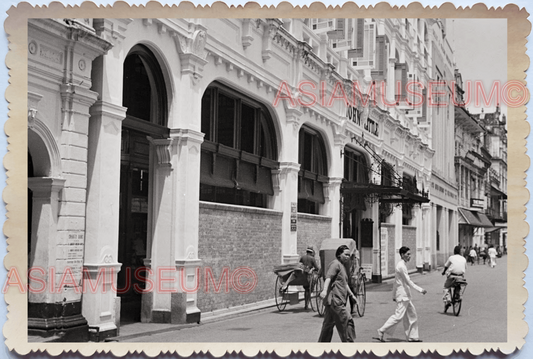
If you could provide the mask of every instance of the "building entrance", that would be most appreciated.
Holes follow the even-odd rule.
[[[149,144],[145,134],[125,129],[122,133],[122,154],[120,188],[119,248],[118,259],[122,266],[118,275],[117,284],[118,295],[121,299],[121,323],[134,322],[140,322],[142,291],[145,287],[145,282],[141,279],[147,275],[144,269],[144,262],[147,252],[148,209],[149,169]]]

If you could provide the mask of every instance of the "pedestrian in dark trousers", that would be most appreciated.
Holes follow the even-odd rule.
[[[487,257],[486,249],[484,246],[481,250],[480,255],[483,259],[483,263],[485,266]]]
[[[331,262],[326,273],[326,279],[324,284],[324,288],[320,295],[324,300],[325,307],[324,320],[318,342],[331,342],[334,326],[336,327],[340,338],[342,342],[354,342],[356,336],[354,322],[346,306],[348,296],[355,298],[355,296],[348,286],[348,277],[345,266],[350,257],[350,249],[345,245],[341,245],[336,252],[336,259]]]

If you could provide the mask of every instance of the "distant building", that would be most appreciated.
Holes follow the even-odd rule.
[[[485,244],[492,244],[503,248],[507,246],[507,139],[506,116],[500,112],[499,106],[497,106],[495,111],[490,113],[485,113],[482,109],[482,113],[475,115],[483,125],[486,131],[484,137],[484,144],[491,156],[491,166],[489,170],[486,174],[486,185],[485,190],[487,201],[487,207],[486,214],[494,225],[493,229],[485,231]]]
[[[475,246],[483,247],[485,233],[494,229],[494,225],[487,216],[488,211],[487,184],[487,175],[492,163],[492,157],[485,145],[484,137],[487,131],[478,116],[473,115],[464,107],[462,81],[461,74],[457,70],[455,73],[458,98],[455,108],[455,170],[459,194],[459,244],[466,247]]]
[[[454,128],[455,119],[454,102],[452,98],[453,90],[452,86],[454,78],[453,51],[446,35],[446,27],[443,21],[430,19],[428,35],[431,43],[431,62],[428,66],[429,77],[427,82],[432,94],[432,105],[428,106],[427,124],[431,131],[431,147],[435,152],[433,159],[430,190],[431,204],[432,229],[427,247],[431,254],[428,264],[434,268],[438,266],[443,266],[447,259],[453,252],[453,248],[458,242],[458,192],[454,166],[454,150],[453,146],[455,133]]]

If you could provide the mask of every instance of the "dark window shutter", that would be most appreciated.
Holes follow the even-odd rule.
[[[356,30],[357,34],[356,35],[356,48],[361,48],[362,50],[364,43],[364,19],[357,19]]]
[[[407,69],[407,65],[404,63],[402,67],[402,79],[401,77],[402,87],[401,92],[402,96],[402,100],[404,100],[407,98],[407,94],[406,87],[408,79]]]
[[[421,121],[426,122],[427,120],[427,90],[425,87],[422,91],[423,100],[422,109],[422,116]]]

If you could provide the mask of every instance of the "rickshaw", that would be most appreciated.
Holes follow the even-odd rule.
[[[308,304],[313,311],[317,311],[317,301],[312,299],[314,296],[318,296],[320,292],[316,284],[319,277],[319,274],[313,271],[309,277],[304,270],[304,266],[300,263],[295,263],[276,266],[273,271],[277,276],[275,284],[275,299],[276,305],[279,311],[285,310],[287,304],[297,304],[299,301],[299,293],[306,290],[302,290],[298,287],[309,285],[310,291],[311,292],[308,298],[305,299],[309,301]]]
[[[316,285],[315,292],[318,293],[315,297],[317,312],[321,317],[324,313],[325,308],[324,306],[323,299],[319,295],[323,287],[327,270],[331,262],[336,259],[335,254],[338,247],[342,245],[348,246],[350,253],[350,261],[345,265],[348,274],[350,287],[356,297],[357,301],[356,303],[351,303],[352,306],[355,305],[358,313],[361,318],[364,314],[366,305],[366,289],[365,284],[366,278],[361,268],[356,268],[358,263],[355,257],[356,251],[356,244],[354,240],[350,238],[339,238],[335,239],[327,239],[322,242],[320,250],[320,260],[322,265],[322,269]]]

